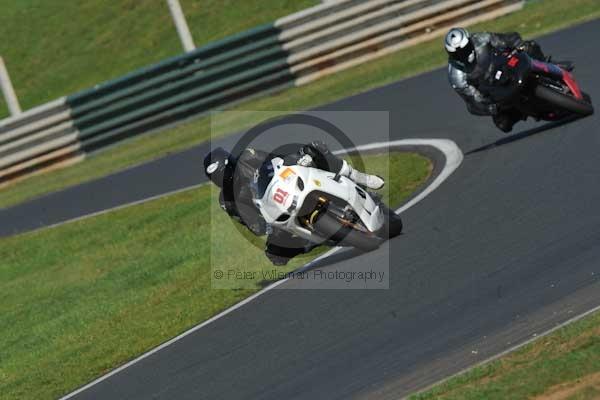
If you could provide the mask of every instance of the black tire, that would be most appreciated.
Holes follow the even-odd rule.
[[[534,95],[538,98],[554,106],[578,115],[587,116],[594,113],[594,109],[591,103],[587,101],[577,99],[571,96],[566,95],[548,87],[541,85],[537,85],[534,90]]]
[[[317,232],[326,238],[335,242],[342,246],[349,246],[357,248],[364,251],[371,251],[378,248],[384,240],[376,236],[370,235],[361,231],[354,229],[349,226],[343,224],[335,217],[328,213],[325,213],[318,217],[313,226]]]
[[[378,235],[379,236],[385,239],[392,238],[397,236],[401,234],[403,229],[403,224],[400,216],[386,206],[382,203],[380,206],[384,213],[385,222],[383,227]]]

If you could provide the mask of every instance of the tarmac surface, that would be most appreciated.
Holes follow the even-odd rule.
[[[249,303],[75,396],[79,399],[119,398],[136,399],[341,399],[352,398],[387,399],[402,397],[514,346],[600,304],[600,184],[600,123],[597,115],[566,124],[520,123],[510,136],[496,130],[489,119],[470,116],[449,86],[443,69],[382,87],[320,108],[326,111],[389,111],[378,127],[359,119],[343,127],[355,144],[406,138],[447,138],[456,142],[466,156],[460,168],[425,200],[403,213],[405,233],[372,253],[326,260],[318,268],[333,271],[351,271],[370,265],[390,264],[389,290],[282,290],[302,287],[302,281],[288,281]],[[202,182],[201,161],[208,144],[142,166],[0,211],[0,229],[3,235],[29,230]],[[600,20],[594,21],[541,38],[544,52],[576,62],[575,78],[592,97],[600,100],[600,55],[597,50]],[[300,127],[294,137],[307,140],[312,133]],[[239,135],[223,140],[224,146],[232,146]]]

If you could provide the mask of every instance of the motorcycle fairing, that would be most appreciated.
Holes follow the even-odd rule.
[[[577,83],[575,81],[571,73],[565,70],[554,64],[541,61],[537,60],[532,60],[532,71],[544,75],[563,81],[576,98],[581,100],[583,97],[581,90]]]
[[[384,220],[383,211],[370,195],[364,191],[355,183],[351,180],[341,175],[336,182],[334,173],[313,168],[296,165],[290,166],[284,166],[284,160],[278,157],[272,160],[274,175],[262,198],[255,201],[267,223],[297,234],[308,239],[312,237],[311,231],[299,226],[295,220],[295,211],[300,208],[304,201],[312,192],[317,191],[345,201],[356,213],[369,231],[374,232],[382,227]]]

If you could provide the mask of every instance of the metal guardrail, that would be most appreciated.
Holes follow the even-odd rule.
[[[472,24],[510,13],[522,7],[523,0],[333,0],[282,18],[276,21],[209,44],[187,53],[132,72],[122,77],[46,104],[0,122],[0,185],[33,173],[82,160],[86,154],[129,137],[136,135],[262,94],[287,87],[306,84],[322,77],[441,35],[451,26]]]

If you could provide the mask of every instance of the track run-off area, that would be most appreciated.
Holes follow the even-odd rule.
[[[565,124],[521,123],[510,136],[499,133],[488,118],[471,117],[448,83],[444,68],[322,106],[319,111],[389,111],[389,131],[365,124],[348,127],[344,130],[356,145],[411,138],[452,140],[464,153],[464,161],[435,191],[402,213],[406,232],[373,252],[349,258],[331,257],[318,261],[323,267],[347,270],[390,261],[389,290],[270,290],[104,379],[74,394],[70,398],[187,399],[207,398],[290,399],[400,398],[510,348],[600,305],[600,225],[598,177],[600,173],[600,125],[597,115]],[[204,145],[126,171],[0,211],[0,234],[9,235],[68,220],[201,183],[201,160],[210,145]],[[595,39],[600,31],[598,19],[539,39],[543,49],[557,59],[570,59],[576,62],[575,78],[594,99],[600,99],[599,57]],[[285,281],[277,289],[302,287],[301,281]],[[293,133],[295,141],[312,136],[300,128]],[[221,145],[232,147],[239,135],[223,139]]]

